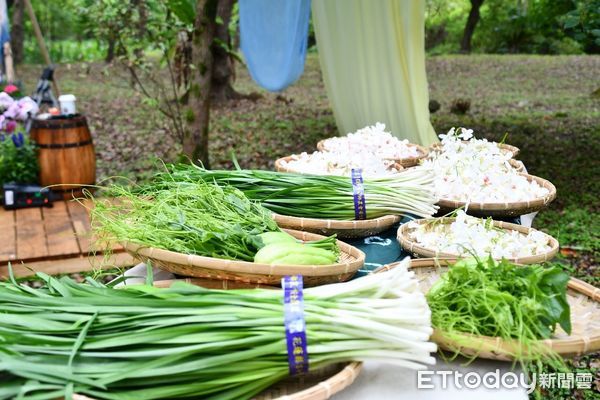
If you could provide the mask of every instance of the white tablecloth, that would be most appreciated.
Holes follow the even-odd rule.
[[[475,389],[464,388],[460,389],[454,386],[452,376],[448,378],[448,388],[442,388],[442,377],[438,375],[432,375],[433,389],[417,389],[417,371],[410,370],[375,362],[368,362],[363,365],[363,370],[354,383],[343,391],[332,397],[335,400],[393,400],[397,399],[408,400],[416,399],[425,400],[527,400],[528,396],[524,388],[506,389],[508,388],[490,389],[483,386]],[[437,365],[430,367],[429,371],[442,370],[452,370],[467,373],[471,371],[476,371],[482,376],[487,372],[493,372],[499,368],[501,374],[510,370],[511,363],[496,362],[487,360],[476,360],[468,366],[460,366],[465,361],[446,363],[438,357]]]

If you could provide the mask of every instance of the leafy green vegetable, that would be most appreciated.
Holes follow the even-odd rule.
[[[336,263],[339,257],[340,251],[335,236],[328,237],[321,240],[308,242],[303,243],[292,236],[285,232],[266,232],[259,235],[264,245],[255,255],[254,262],[275,265],[323,265]]]
[[[280,242],[269,244],[259,250],[256,254],[254,260],[254,262],[275,265],[321,265],[334,264],[338,258],[337,254],[330,250],[298,243],[284,243]]]
[[[259,235],[262,241],[265,246],[270,244],[277,243],[295,243],[298,241],[294,237],[284,232],[266,232]]]
[[[570,310],[566,295],[567,283],[570,277],[558,267],[545,268],[539,265],[517,266],[505,260],[495,262],[491,257],[487,260],[467,259],[456,262],[431,288],[426,296],[432,313],[432,325],[443,332],[453,343],[450,348],[456,356],[460,354],[463,346],[472,346],[472,338],[467,335],[498,337],[504,340],[517,340],[520,345],[514,347],[508,355],[518,362],[527,374],[544,372],[549,366],[555,370],[563,372],[569,372],[563,358],[539,340],[549,338],[559,324],[567,333],[571,333]],[[538,387],[532,395],[540,400],[543,396]]]
[[[247,199],[242,192],[232,187],[221,187],[209,183],[199,182],[193,185],[184,185],[163,190],[151,185],[142,187],[130,188],[114,185],[107,188],[105,193],[109,198],[95,199],[95,206],[92,212],[92,225],[96,234],[101,240],[116,241],[127,241],[183,253],[228,259],[252,261],[256,252],[264,245],[259,235],[265,232],[275,232],[279,231],[268,210]]]
[[[486,261],[475,259],[462,260],[453,265],[429,291],[427,298],[432,311],[432,321],[434,326],[445,331],[454,331],[507,339],[514,338],[527,341],[549,338],[559,324],[567,333],[571,333],[570,310],[566,295],[566,290],[569,276],[557,267],[545,268],[539,265],[517,266],[505,260],[495,261],[490,258]]]
[[[267,245],[276,246],[274,242],[287,242],[295,246],[279,253],[281,257],[269,259],[269,264],[277,264],[282,260],[286,264],[310,264],[309,259],[301,254],[318,252],[328,264],[335,263],[340,255],[335,236],[301,244],[292,236],[280,230],[271,216],[271,212],[249,199],[240,191],[228,185],[219,186],[212,183],[198,182],[165,187],[151,183],[147,185],[131,188],[115,185],[105,188],[109,198],[95,199],[95,206],[92,212],[92,226],[100,241],[126,241],[183,253],[228,259],[262,262],[263,258],[255,259],[257,252]]]

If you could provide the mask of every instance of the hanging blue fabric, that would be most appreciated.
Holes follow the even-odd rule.
[[[270,91],[279,91],[286,88],[297,80],[303,72],[306,54],[310,11],[310,0],[239,0],[239,6],[241,47],[251,76],[257,84]]]
[[[9,20],[6,0],[0,0],[0,54],[2,57],[2,61],[4,58],[4,43],[8,42],[10,41],[9,24]]]

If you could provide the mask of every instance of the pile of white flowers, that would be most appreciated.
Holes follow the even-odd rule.
[[[550,191],[534,181],[529,181],[515,170],[509,163],[513,153],[501,150],[496,142],[489,142],[485,139],[474,139],[472,130],[461,128],[457,130],[453,128],[445,135],[440,135],[441,143],[441,148],[430,153],[429,157],[424,161],[423,165],[432,168],[435,174],[435,187],[438,198],[464,202],[493,203],[498,203],[527,201],[546,196]]]
[[[409,145],[409,140],[401,140],[395,137],[389,132],[385,132],[385,124],[377,122],[375,125],[366,127],[342,137],[333,137],[328,139],[323,142],[323,150],[331,152],[350,154],[362,153],[364,152],[371,153],[380,158],[385,159],[400,159],[417,157],[421,155],[417,147]]]
[[[475,254],[479,256],[485,256],[490,255],[494,258],[518,258],[546,253],[551,250],[547,237],[543,232],[533,230],[528,235],[517,231],[499,229],[492,226],[491,221],[469,216],[462,210],[458,210],[455,221],[451,224],[437,223],[419,224],[415,221],[409,222],[409,237],[420,246],[455,255],[464,255]]]
[[[371,153],[362,151],[350,154],[341,152],[316,152],[309,154],[304,152],[298,155],[293,155],[289,161],[283,161],[281,165],[296,172],[303,173],[321,175],[327,175],[350,176],[353,168],[358,168],[362,169],[362,175],[369,178],[389,176],[400,172],[393,160],[384,160],[376,157]]]

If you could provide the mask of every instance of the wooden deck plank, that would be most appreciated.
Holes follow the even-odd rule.
[[[93,208],[93,200],[86,199],[81,200],[82,204],[74,201],[67,201],[68,208],[77,238],[80,245],[80,250],[82,254],[87,254],[91,252],[98,252],[105,251],[105,248],[97,248],[94,237],[91,232],[90,213]],[[119,243],[114,243],[111,247],[113,251],[124,251],[123,247]]]
[[[66,203],[62,201],[55,202],[52,208],[43,208],[42,213],[47,237],[48,255],[52,257],[54,256],[75,255],[80,254],[80,250],[75,233],[74,229],[71,222]]]
[[[35,275],[36,272],[43,272],[50,275],[65,274],[95,270],[96,269],[127,268],[135,265],[140,262],[126,253],[119,253],[112,256],[109,262],[105,262],[104,256],[84,257],[76,257],[59,260],[42,261],[26,263],[12,264],[13,272],[16,277],[23,277]],[[8,266],[0,266],[0,280],[8,278]]]
[[[14,226],[15,216],[15,211],[13,210],[5,210],[4,208],[0,208],[0,227],[1,227],[5,224],[13,224]]]
[[[66,201],[67,206],[79,246],[80,252],[83,254],[88,254],[91,249],[90,245],[91,241],[91,230],[89,212],[86,207],[91,207],[90,201],[84,201],[83,205],[75,201]]]
[[[16,259],[17,255],[16,233],[15,222],[15,212],[12,210],[8,210],[0,209],[0,263]]]
[[[17,254],[17,260],[23,260],[39,258],[48,256],[48,250],[45,229],[43,222],[41,208],[27,208],[17,210],[16,211]]]
[[[74,256],[86,256],[92,252],[96,254],[106,249],[93,249],[93,238],[91,234],[90,219],[88,208],[94,206],[91,201],[85,200],[82,205],[74,201],[60,201],[53,203],[53,207],[47,208],[25,208],[12,211],[0,210],[0,265],[5,265],[10,261],[39,262],[43,261],[70,258]],[[120,245],[116,244],[111,249],[116,253],[125,251]]]
[[[42,220],[42,212],[40,207],[34,207],[32,208],[24,208],[15,210],[17,223],[31,221],[38,221]]]

